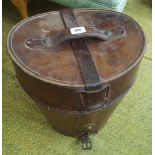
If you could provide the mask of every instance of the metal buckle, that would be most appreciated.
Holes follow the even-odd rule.
[[[92,148],[92,142],[90,141],[90,137],[88,136],[88,132],[86,131],[84,131],[82,139],[82,149],[85,150],[91,150]]]

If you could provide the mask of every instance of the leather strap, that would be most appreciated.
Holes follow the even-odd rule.
[[[75,54],[76,58],[78,62],[83,79],[85,83],[85,90],[88,92],[94,92],[98,91],[102,89],[102,85],[95,65],[92,59],[90,52],[86,43],[85,39],[81,38],[79,39],[75,39],[71,41],[71,44]],[[74,14],[72,10],[66,9],[60,11],[62,18],[64,22],[64,24],[66,28],[70,28],[79,27],[79,25]]]

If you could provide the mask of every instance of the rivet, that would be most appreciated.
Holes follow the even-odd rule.
[[[27,41],[27,45],[31,45],[31,42],[29,41]]]
[[[89,131],[91,128],[92,130],[92,126],[88,126]]]

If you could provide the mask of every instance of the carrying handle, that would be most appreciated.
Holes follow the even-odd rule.
[[[117,39],[124,36],[125,32],[125,29],[122,27],[116,27],[109,29],[99,29],[95,27],[91,26],[85,26],[87,27],[82,27],[68,28],[60,30],[57,32],[53,34],[50,32],[48,37],[42,38],[33,38],[29,39],[26,41],[26,45],[31,48],[40,49],[48,49],[53,48],[57,46],[63,42],[69,40],[80,38],[98,38],[102,40],[106,40]]]

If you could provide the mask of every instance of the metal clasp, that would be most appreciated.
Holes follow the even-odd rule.
[[[91,150],[92,146],[92,141],[91,143],[90,138],[88,134],[88,131],[84,131],[83,133],[82,140],[82,149],[85,150]]]

